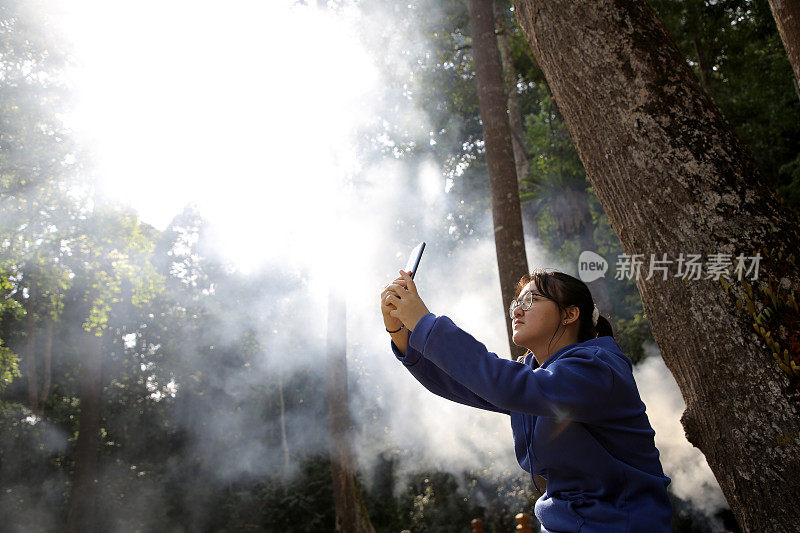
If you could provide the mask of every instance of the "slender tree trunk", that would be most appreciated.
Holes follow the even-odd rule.
[[[521,203],[521,209],[523,220],[528,221],[528,233],[533,239],[538,240],[540,239],[539,229],[537,223],[537,219],[539,215],[540,206],[535,202]]]
[[[582,250],[597,252],[597,247],[594,237],[594,231],[595,225],[592,218],[588,200],[588,193],[585,189],[569,186],[565,186],[558,191],[551,202],[554,214],[556,234],[559,239],[565,240],[577,237]],[[601,313],[606,316],[613,316],[612,307],[604,276],[587,284],[593,296],[594,301]]]
[[[508,308],[515,295],[515,287],[520,278],[528,272],[515,163],[508,117],[491,0],[468,0],[468,7],[472,37],[472,48],[475,65],[478,98],[486,148],[486,155],[491,191],[495,240],[504,310]],[[525,349],[513,344],[511,319],[506,312],[507,333],[512,360],[525,353]]]
[[[25,323],[27,339],[26,340],[26,369],[29,407],[35,414],[39,414],[37,367],[36,340],[36,326],[35,309],[37,294],[37,283],[35,279],[31,279],[28,288],[28,298],[25,305],[26,309],[26,318]]]
[[[283,384],[283,370],[278,366],[278,382],[280,411],[280,419],[281,439],[284,457],[284,472],[288,474],[290,466],[290,456],[286,430],[285,415],[285,408]]]
[[[44,380],[39,397],[39,407],[40,413],[43,413],[46,402],[50,392],[52,376],[52,343],[54,324],[54,319],[49,314],[46,320],[45,333],[44,369]]]
[[[509,37],[509,30],[506,23],[501,2],[493,1],[493,10],[497,31],[497,39],[499,46],[503,76],[507,94],[508,115],[517,176],[521,193],[527,192],[528,188],[522,182],[528,178],[530,166],[524,140],[525,136],[517,89],[517,74],[514,66]]]
[[[579,241],[583,250],[588,250],[597,252],[598,248],[594,236],[595,225],[592,218],[587,197],[589,193],[585,190],[575,191],[577,198],[578,210],[582,219]],[[601,277],[593,281],[586,283],[591,292],[595,303],[600,313],[607,317],[612,317],[615,315],[607,286],[607,281],[605,277]]]
[[[82,332],[84,343],[84,355],[80,378],[80,410],[79,431],[75,453],[75,472],[70,497],[70,504],[67,521],[67,528],[70,533],[90,533],[96,530],[95,523],[95,509],[98,451],[98,439],[100,424],[100,409],[102,393],[102,337]]]
[[[699,37],[694,37],[692,42],[697,56],[700,69],[701,81],[702,86],[713,100],[715,95],[712,78],[713,69],[707,57],[707,52]]]
[[[645,267],[636,281],[655,339],[687,402],[682,421],[688,440],[705,455],[741,527],[746,531],[795,531],[800,519],[800,419],[796,372],[789,365],[800,361],[796,348],[784,341],[796,328],[797,312],[787,302],[789,289],[800,290],[797,267],[793,255],[800,247],[798,223],[765,184],[749,151],[726,124],[661,23],[645,1],[515,0],[518,19],[552,90],[597,195],[621,241],[626,254],[643,254],[649,264],[651,255],[673,261],[666,280],[660,273],[648,278]],[[710,254],[762,255],[757,281],[751,272],[742,276],[731,273],[731,285],[718,281],[704,269],[700,279],[686,279],[677,272],[678,254],[700,254],[704,262],[714,262]],[[758,314],[767,304],[775,307],[771,320]],[[773,353],[773,347],[783,354],[787,345],[785,366]],[[752,329],[755,321],[762,323],[759,335]]]
[[[769,3],[793,70],[795,81],[795,87],[800,80],[800,0],[769,0]]]
[[[330,441],[330,453],[334,500],[336,515],[335,531],[347,533],[374,533],[359,489],[356,485],[351,437],[351,423],[349,409],[347,377],[346,342],[346,310],[344,296],[332,287],[329,298],[327,342],[327,400]]]

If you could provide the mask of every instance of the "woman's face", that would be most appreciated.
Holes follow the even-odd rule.
[[[524,294],[531,290],[533,294],[533,302],[531,308],[526,311],[520,305],[515,308],[514,312],[512,341],[517,345],[525,347],[534,351],[538,348],[545,348],[554,335],[561,322],[561,313],[556,302],[540,295],[533,281],[524,286],[516,300],[521,301]]]

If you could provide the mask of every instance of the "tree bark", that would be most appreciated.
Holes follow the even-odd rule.
[[[769,3],[793,70],[795,80],[795,84],[800,83],[800,0],[769,0]]]
[[[515,295],[516,285],[520,278],[528,272],[520,205],[518,184],[499,55],[491,0],[468,0],[468,7],[472,37],[472,49],[475,65],[478,98],[483,129],[490,185],[496,249],[504,310],[508,308]],[[525,353],[525,349],[514,344],[512,340],[513,331],[510,317],[505,313],[508,340],[512,360]]]
[[[67,520],[67,530],[71,533],[91,533],[96,530],[94,518],[98,452],[98,438],[100,426],[100,409],[102,393],[102,338],[89,333],[82,332],[84,343],[84,357],[80,377],[80,410],[79,431],[75,453],[75,472],[70,497],[70,505]]]
[[[762,256],[758,278],[732,276],[730,287],[703,272],[702,279],[684,279],[673,264],[669,275],[638,276],[636,282],[657,343],[687,402],[682,421],[688,440],[705,455],[743,531],[795,531],[800,519],[797,503],[800,499],[800,422],[796,372],[776,360],[770,346],[796,332],[797,314],[777,299],[771,303],[780,309],[761,331],[773,334],[770,341],[753,332],[754,318],[771,298],[762,296],[800,289],[794,256],[800,246],[798,223],[765,185],[749,151],[726,124],[661,23],[644,0],[549,1],[515,0],[518,19],[552,90],[589,177],[626,253],[677,261],[678,253],[721,254]],[[800,361],[796,348],[790,344],[792,365]]]
[[[351,437],[351,425],[348,396],[346,348],[346,310],[344,298],[337,288],[332,288],[329,296],[327,342],[327,400],[330,443],[330,455],[336,518],[335,531],[347,533],[374,533],[360,491],[356,485]]]

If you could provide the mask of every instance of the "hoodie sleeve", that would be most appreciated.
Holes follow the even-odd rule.
[[[423,358],[420,353],[408,344],[405,356],[401,353],[395,343],[391,340],[391,347],[397,359],[401,361],[411,374],[429,391],[439,396],[458,403],[491,411],[510,414],[508,410],[500,408],[477,395],[456,381],[427,359]]]
[[[503,410],[526,413],[545,417],[586,422],[596,422],[616,417],[612,411],[614,386],[614,370],[600,355],[601,350],[593,346],[579,346],[568,351],[545,368],[532,369],[526,365],[500,358],[469,334],[459,328],[447,317],[429,313],[419,321],[409,338],[409,346],[451,378],[479,397]]]

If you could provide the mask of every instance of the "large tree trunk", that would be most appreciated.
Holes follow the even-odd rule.
[[[331,465],[336,518],[335,531],[347,533],[374,533],[360,491],[356,485],[351,437],[351,425],[348,396],[346,349],[346,310],[344,298],[337,288],[332,288],[329,296],[327,342],[327,399]]]
[[[713,253],[753,256],[764,245],[758,279],[751,287],[753,272],[728,287],[713,279],[682,279],[673,264],[666,281],[659,275],[638,277],[637,285],[657,343],[687,402],[682,421],[688,440],[705,455],[741,527],[747,531],[795,531],[800,519],[797,503],[800,498],[800,418],[795,375],[779,366],[766,342],[753,332],[753,317],[770,298],[762,295],[800,288],[797,269],[789,255],[800,248],[798,225],[762,181],[751,154],[734,134],[699,84],[659,19],[644,1],[515,0],[518,18],[559,105],[592,184],[627,254],[666,255],[675,262],[679,253],[699,253],[706,262]],[[797,316],[778,300],[774,305],[784,307],[770,319],[760,318],[775,342],[795,333]]]
[[[94,518],[98,452],[98,439],[100,423],[100,409],[102,393],[102,338],[89,333],[83,333],[84,356],[80,377],[80,409],[79,432],[75,453],[75,472],[70,497],[70,504],[67,521],[67,528],[70,533],[90,533],[96,530]]]
[[[468,7],[472,37],[472,48],[475,66],[478,97],[486,150],[486,155],[490,184],[496,249],[504,310],[508,308],[515,295],[515,287],[520,278],[528,272],[519,197],[518,184],[499,55],[491,0],[469,0]],[[525,349],[514,345],[512,339],[513,331],[510,317],[505,313],[508,340],[512,359],[524,354]]]
[[[800,0],[769,0],[770,6],[794,73],[795,85],[800,84]]]

